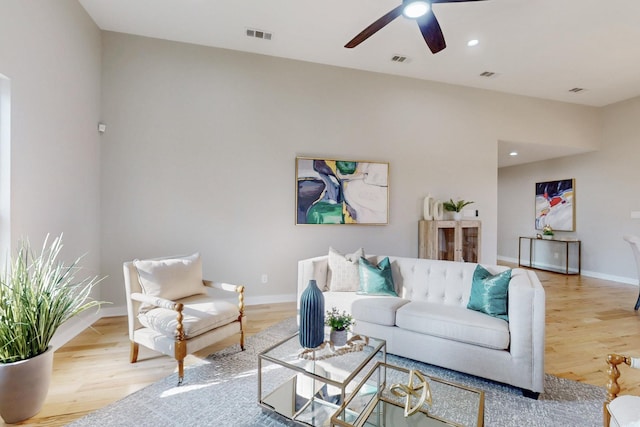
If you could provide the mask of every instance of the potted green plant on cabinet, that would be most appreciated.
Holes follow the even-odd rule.
[[[443,206],[446,211],[453,212],[453,219],[457,221],[462,220],[462,212],[463,208],[473,203],[473,201],[457,200],[459,201],[455,202],[451,199],[443,203]]]
[[[0,273],[0,397],[0,414],[6,423],[15,423],[31,417],[39,412],[47,396],[53,363],[53,350],[49,345],[57,329],[69,319],[88,309],[98,306],[102,303],[91,298],[91,290],[100,281],[97,277],[77,279],[80,257],[69,266],[57,260],[62,248],[61,235],[48,246],[46,238],[41,252],[37,254],[32,251],[28,240],[21,241],[16,254],[5,267],[4,272]]]

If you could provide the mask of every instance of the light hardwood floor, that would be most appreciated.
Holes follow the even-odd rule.
[[[606,381],[604,358],[610,351],[640,356],[640,313],[632,310],[638,294],[638,287],[585,277],[569,276],[536,271],[546,291],[546,373],[603,387]],[[52,382],[45,406],[39,414],[21,425],[46,426],[61,426],[128,395],[174,372],[177,366],[171,358],[156,354],[142,347],[137,364],[129,364],[129,344],[125,317],[104,318],[56,351]],[[285,318],[295,315],[295,303],[247,306],[247,331],[249,336]],[[640,371],[622,367],[621,384],[625,393],[640,395]],[[205,356],[234,343],[234,338],[187,357],[186,366],[201,364]]]

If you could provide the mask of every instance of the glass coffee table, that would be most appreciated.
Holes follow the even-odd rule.
[[[258,358],[258,401],[263,410],[269,411],[301,425],[320,426],[328,426],[331,418],[357,387],[358,393],[372,393],[368,385],[358,386],[379,362],[386,362],[386,341],[364,336],[353,336],[347,346],[334,348],[326,344],[315,350],[305,350],[299,345],[298,333],[259,353]]]
[[[378,362],[370,372],[362,380],[331,418],[331,427],[410,427],[454,426],[461,427],[484,427],[484,392],[479,390],[425,375],[419,372],[381,362]]]

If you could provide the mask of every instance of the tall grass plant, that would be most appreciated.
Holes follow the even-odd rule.
[[[90,295],[92,290],[100,281],[97,276],[80,279],[75,278],[81,269],[79,265],[80,257],[68,266],[57,259],[63,246],[61,234],[48,246],[49,236],[45,239],[41,252],[36,254],[32,249],[28,240],[21,240],[16,255],[7,264],[4,271],[0,276],[0,363],[10,363],[34,357],[46,351],[57,329],[69,319],[88,309],[99,306],[103,303],[95,300]]]

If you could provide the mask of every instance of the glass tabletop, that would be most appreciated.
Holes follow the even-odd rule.
[[[439,426],[482,427],[484,423],[484,392],[468,387],[425,375],[414,376],[409,369],[378,362],[366,377],[359,384],[350,398],[346,400],[332,418],[332,426],[349,427],[372,426]],[[421,378],[426,383],[429,397],[425,402],[420,400],[423,385]],[[414,410],[405,416],[407,403],[409,408]]]
[[[381,353],[386,362],[386,342],[379,339],[357,335],[350,338],[351,346],[332,347],[327,342],[320,348],[313,350],[303,349],[300,345],[297,333],[292,336],[260,353],[259,357],[264,360],[279,364],[295,371],[307,374],[339,387],[343,387],[352,381],[377,354]]]

